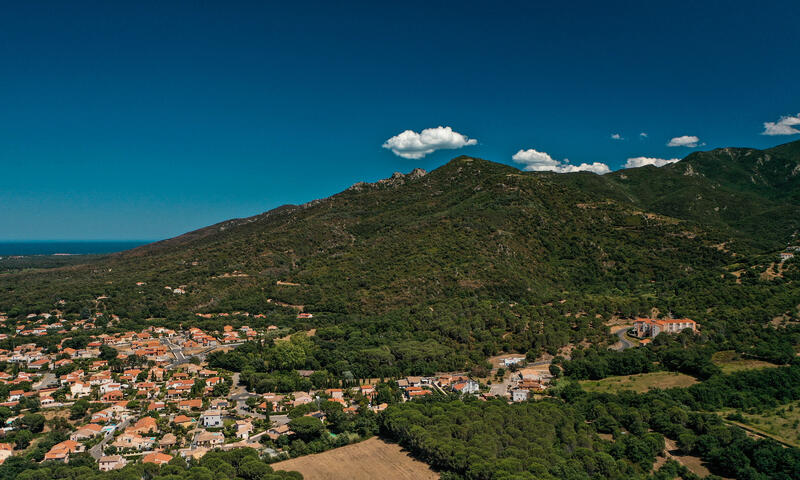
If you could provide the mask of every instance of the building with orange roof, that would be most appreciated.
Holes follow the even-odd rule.
[[[172,460],[173,456],[159,452],[155,452],[145,455],[142,459],[142,463],[153,463],[158,465],[162,465],[167,463]]]
[[[696,332],[696,322],[688,318],[676,319],[664,319],[642,318],[637,318],[634,322],[633,331],[636,336],[640,338],[654,338],[661,333],[677,333],[684,330],[689,329]]]
[[[72,440],[67,440],[54,445],[45,455],[44,460],[46,461],[50,460],[59,462],[68,463],[70,454],[82,452],[85,450],[85,446]]]
[[[152,432],[157,432],[158,428],[156,420],[152,417],[146,416],[138,420],[135,425],[126,429],[126,431],[133,433],[142,434]]]

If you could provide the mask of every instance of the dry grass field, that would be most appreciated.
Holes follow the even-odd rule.
[[[771,363],[753,359],[742,358],[740,355],[733,351],[724,351],[720,352],[716,352],[712,358],[713,363],[720,367],[724,373],[730,373],[738,371],[762,368],[776,367],[776,365]]]
[[[593,392],[610,393],[614,393],[624,390],[631,390],[640,393],[645,392],[652,388],[660,388],[687,387],[699,382],[695,378],[684,374],[669,372],[656,372],[651,373],[623,376],[609,377],[598,381],[589,380],[581,381],[580,383],[584,390]]]
[[[272,464],[274,470],[295,470],[303,474],[305,480],[434,480],[439,478],[439,474],[431,470],[427,465],[412,458],[398,444],[388,443],[376,437],[361,442],[330,450],[322,453],[305,456]]]

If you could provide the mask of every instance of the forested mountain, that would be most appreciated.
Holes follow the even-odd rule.
[[[666,313],[692,315],[711,327],[720,317],[760,325],[781,314],[796,315],[796,267],[764,280],[763,275],[800,226],[800,141],[765,150],[727,148],[695,153],[671,165],[622,170],[610,174],[522,172],[510,166],[462,156],[429,173],[417,170],[372,184],[360,183],[337,195],[300,206],[285,206],[251,218],[231,220],[174,238],[111,256],[88,265],[0,275],[0,310],[14,316],[57,308],[79,316],[102,310],[134,323],[152,318],[198,322],[195,313],[241,311],[268,313],[297,327],[328,327],[316,342],[332,341],[338,351],[348,341],[348,362],[364,361],[366,351],[376,356],[372,364],[407,362],[404,369],[445,359],[460,365],[500,350],[550,350],[584,338],[599,340],[606,334],[602,323],[613,314],[645,314],[655,307]],[[292,304],[316,315],[314,321],[295,323]],[[365,333],[359,340],[348,337],[350,327]],[[564,313],[592,313],[566,322]]]

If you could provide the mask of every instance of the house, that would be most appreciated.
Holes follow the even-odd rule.
[[[528,400],[530,392],[526,389],[515,389],[511,391],[512,395],[512,402],[523,402]]]
[[[91,422],[102,422],[104,423],[112,420],[114,416],[114,412],[110,408],[106,408],[106,409],[96,412],[91,416]]]
[[[75,431],[71,433],[69,438],[74,441],[81,442],[93,438],[98,435],[102,434],[102,426],[98,424],[90,423],[79,428]]]
[[[44,461],[50,460],[65,463],[69,463],[69,455],[72,453],[77,453],[85,451],[85,446],[77,442],[70,440],[66,440],[55,445],[45,454]]]
[[[223,426],[222,417],[222,411],[218,410],[208,410],[202,413],[202,422],[204,427],[219,427]]]
[[[284,396],[274,393],[266,393],[262,395],[265,402],[257,406],[260,409],[267,409],[267,404],[270,404],[272,408],[270,409],[274,412],[278,412],[283,410],[281,404],[284,400]]]
[[[139,450],[143,450],[152,447],[154,441],[154,437],[142,437],[141,435],[129,432],[126,431],[117,437],[117,439],[111,444],[118,448],[129,448]]]
[[[373,386],[369,385],[364,385],[360,386],[360,393],[364,396],[370,399],[374,399],[373,398],[378,395]]]
[[[642,318],[637,318],[634,322],[633,331],[636,336],[640,338],[654,338],[661,333],[677,333],[683,330],[689,329],[696,332],[696,322],[688,318],[678,319],[664,319]]]
[[[463,394],[474,394],[478,393],[480,388],[478,382],[470,379],[465,380],[457,382],[452,384],[451,388],[456,392]]]
[[[308,394],[304,392],[294,392],[294,400],[291,404],[295,407],[306,404],[310,403],[313,401],[312,397]]]
[[[138,420],[135,425],[126,429],[126,431],[133,433],[140,434],[155,432],[158,432],[158,427],[155,418],[149,416],[145,416]]]
[[[178,441],[176,435],[175,435],[171,433],[167,433],[167,434],[163,436],[159,442],[159,446],[163,448],[167,448],[175,445]]]
[[[198,410],[202,409],[202,399],[192,399],[190,400],[182,400],[178,402],[178,409],[184,411],[194,410]]]
[[[101,400],[105,402],[112,402],[122,400],[124,396],[121,390],[112,390],[102,395]]]
[[[330,388],[332,389],[326,389],[325,392],[330,398],[335,399],[342,399],[343,397],[343,390],[341,389],[336,388],[338,389]]]
[[[525,361],[527,357],[521,356],[513,356],[503,359],[501,363],[504,367],[508,367],[514,365],[518,365]]]
[[[165,454],[159,452],[156,452],[145,455],[142,459],[142,463],[153,463],[158,465],[162,465],[167,463],[172,460],[173,457],[171,455]]]
[[[222,432],[216,432],[200,431],[195,437],[193,442],[194,446],[198,447],[202,447],[211,449],[220,446],[224,443],[224,436]]]
[[[409,376],[407,377],[406,378],[407,386],[412,387],[419,387],[423,384],[423,380],[422,377],[416,376]]]
[[[48,369],[50,368],[50,360],[47,358],[43,358],[32,362],[28,364],[28,368],[33,370]]]
[[[237,420],[235,425],[236,427],[236,434],[237,438],[244,439],[244,440],[248,439],[254,428],[250,420]]]
[[[177,415],[172,422],[173,423],[184,428],[190,429],[194,427],[195,423],[195,419],[184,415]]]
[[[98,461],[99,471],[107,471],[121,469],[127,464],[127,460],[120,455],[112,455],[110,456],[105,456],[101,457]]]
[[[783,262],[784,262],[793,258],[794,258],[794,254],[790,252],[781,252],[780,255],[780,261]]]
[[[433,393],[429,390],[424,389],[421,387],[415,386],[411,386],[406,389],[406,394],[411,398],[419,397],[431,394]]]
[[[283,435],[289,435],[293,433],[289,428],[288,424],[278,425],[280,426],[273,427],[267,430],[267,434],[272,441],[276,440]]]

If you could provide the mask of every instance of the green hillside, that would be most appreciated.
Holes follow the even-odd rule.
[[[285,206],[255,217],[228,221],[178,237],[115,255],[89,265],[0,275],[0,310],[14,316],[56,308],[79,316],[102,310],[134,323],[154,318],[197,323],[195,313],[245,311],[268,314],[293,328],[329,327],[330,344],[340,348],[349,329],[385,330],[354,342],[347,351],[360,352],[393,344],[390,363],[406,357],[414,365],[421,349],[457,363],[505,349],[525,350],[552,349],[586,338],[600,341],[606,333],[602,322],[614,314],[646,313],[653,307],[714,322],[714,315],[729,315],[738,300],[721,303],[708,297],[708,292],[740,299],[743,293],[759,309],[758,322],[789,310],[794,287],[790,270],[778,281],[738,281],[731,271],[745,268],[745,279],[764,270],[800,227],[799,183],[800,142],[765,150],[723,149],[693,154],[677,164],[618,171],[608,175],[523,172],[509,166],[462,156],[427,174],[418,170],[373,184],[357,184],[338,195],[299,206]],[[300,325],[288,305],[302,306],[316,318]],[[590,312],[601,317],[564,321],[564,313]],[[187,293],[172,293],[179,286]]]

